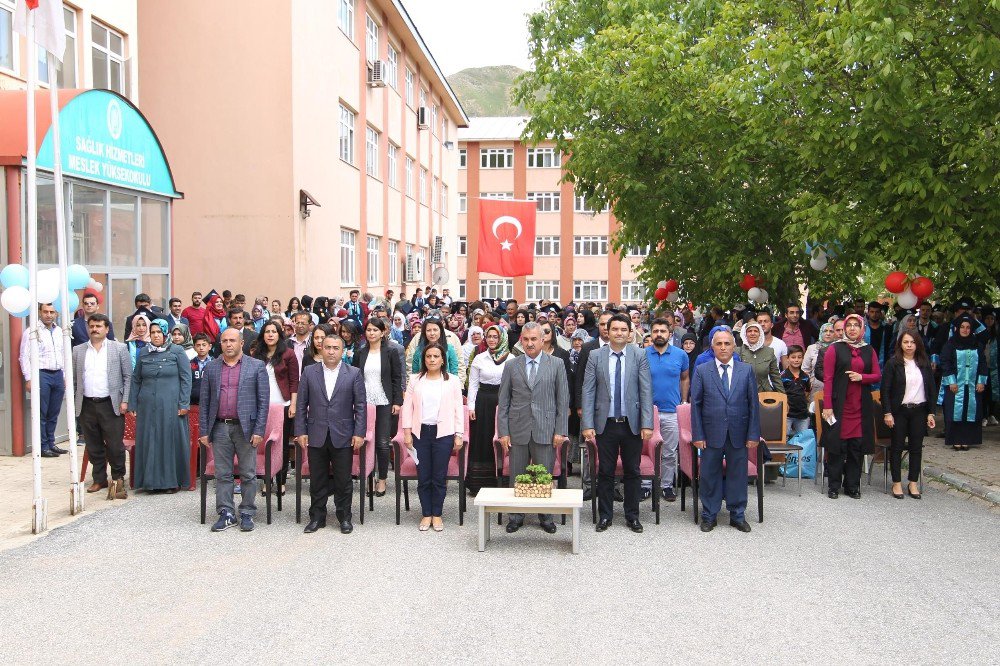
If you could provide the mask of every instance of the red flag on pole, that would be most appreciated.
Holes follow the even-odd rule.
[[[478,271],[509,277],[529,275],[533,273],[533,262],[535,246],[536,208],[535,202],[484,199],[480,201],[480,233],[478,251]]]

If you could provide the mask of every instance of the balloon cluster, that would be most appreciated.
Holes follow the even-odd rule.
[[[768,302],[769,296],[768,292],[762,288],[763,281],[748,272],[739,283],[740,288],[747,292],[747,296],[749,300],[759,303],[764,304]]]
[[[30,314],[32,305],[29,287],[29,271],[21,264],[9,264],[0,271],[0,286],[4,287],[0,299],[0,305],[12,315],[18,317],[25,317]],[[79,306],[79,297],[74,290],[85,289],[97,293],[103,291],[103,285],[92,277],[85,266],[74,264],[67,268],[68,300],[68,310],[73,313]],[[60,293],[59,268],[51,268],[38,272],[36,288],[36,302],[41,303],[52,303],[58,312],[62,306]]]
[[[888,291],[896,295],[896,299],[899,306],[905,309],[916,307],[920,301],[929,297],[934,289],[933,283],[928,277],[916,276],[912,279],[905,273],[901,271],[895,271],[888,274],[885,279],[885,286]]]
[[[679,298],[678,294],[679,284],[676,280],[672,279],[660,281],[657,285],[657,289],[654,293],[655,300],[659,301],[676,302]]]
[[[822,271],[826,269],[828,264],[828,259],[835,258],[842,249],[842,243],[836,239],[833,243],[825,244],[805,242],[806,254],[810,256],[810,264],[811,268],[818,271]]]

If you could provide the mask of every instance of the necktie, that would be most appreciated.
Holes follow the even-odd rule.
[[[536,360],[529,360],[528,365],[528,380],[530,385],[534,385],[535,376],[535,372]]]
[[[722,376],[721,378],[724,391],[727,396],[730,394],[730,386],[728,370],[729,370],[729,364],[722,364]]]
[[[622,390],[622,358],[623,354],[619,352],[612,353],[616,357],[615,366],[614,407],[614,411],[613,418],[621,418],[623,414],[622,403],[623,403]]]

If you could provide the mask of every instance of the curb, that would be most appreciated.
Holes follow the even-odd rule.
[[[949,470],[933,467],[925,467],[922,472],[926,476],[957,488],[1000,507],[1000,491],[984,485],[974,478]]]

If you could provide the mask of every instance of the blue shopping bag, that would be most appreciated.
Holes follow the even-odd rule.
[[[788,444],[800,446],[804,449],[800,452],[786,454],[786,463],[780,466],[779,471],[782,476],[789,478],[798,476],[798,468],[801,460],[802,470],[801,476],[805,479],[811,479],[815,477],[816,465],[817,444],[814,431],[807,429],[788,439]]]

